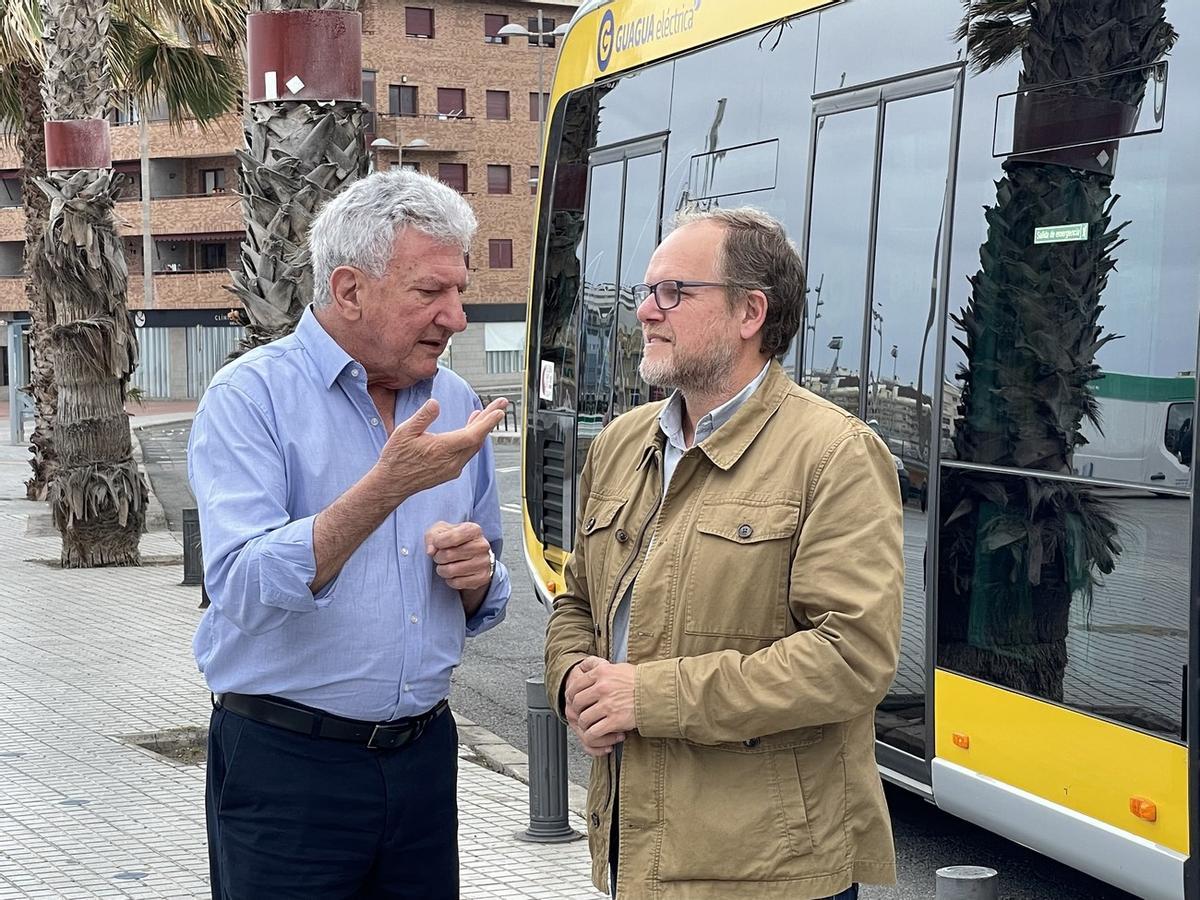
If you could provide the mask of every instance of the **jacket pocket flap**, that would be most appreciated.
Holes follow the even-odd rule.
[[[795,533],[799,519],[799,507],[783,503],[766,506],[753,506],[740,502],[707,504],[698,512],[697,529],[702,532],[742,544],[747,544],[789,537]]]
[[[739,742],[730,742],[717,745],[721,750],[744,753],[762,753],[803,748],[820,742],[824,735],[824,726],[811,726],[750,739]]]
[[[609,527],[627,501],[623,499],[612,499],[591,497],[588,502],[586,509],[586,515],[582,527],[582,534],[588,535],[599,529]]]

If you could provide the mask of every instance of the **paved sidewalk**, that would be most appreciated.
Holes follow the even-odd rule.
[[[209,697],[190,655],[190,638],[198,617],[198,589],[183,587],[179,540],[164,530],[144,535],[142,546],[147,565],[139,569],[62,570],[57,567],[59,541],[44,504],[24,500],[23,482],[28,472],[25,447],[0,446],[0,744],[0,899],[113,897],[176,898],[208,896],[203,800],[204,767],[173,762],[127,742],[131,736],[208,723]],[[528,794],[524,784],[478,765],[471,750],[460,747],[460,839],[464,898],[599,898],[589,885],[585,844],[547,846],[521,843],[512,836],[528,822]]]

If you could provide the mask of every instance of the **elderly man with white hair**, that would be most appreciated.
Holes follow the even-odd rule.
[[[461,297],[469,279],[464,257],[477,223],[463,197],[430,177],[395,170],[361,180],[327,204],[310,231],[314,297],[293,334],[249,352],[218,372],[196,412],[189,449],[189,474],[201,518],[206,587],[212,601],[194,637],[194,653],[213,695],[206,800],[213,897],[221,898],[348,897],[457,898],[456,729],[445,699],[466,638],[501,622],[511,587],[500,556],[502,533],[489,432],[503,419],[503,399],[483,409],[469,385],[437,363],[450,338],[467,326]]]

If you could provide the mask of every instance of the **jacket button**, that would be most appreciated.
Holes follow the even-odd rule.
[[[761,738],[755,737],[750,739],[743,741],[743,745],[748,748],[752,748],[757,747],[761,742]]]
[[[748,523],[742,523],[737,530],[737,534],[740,538],[745,539],[749,538],[753,533],[753,528]]]
[[[594,629],[596,638],[599,638],[601,634],[601,627],[599,623],[596,623]]]
[[[596,520],[594,516],[588,518],[585,523],[585,529],[588,530],[592,529],[594,527]]]
[[[597,812],[592,812],[590,819],[592,827],[598,829],[600,826],[600,818]]]
[[[622,529],[618,529],[615,536],[618,543],[622,543],[626,542],[628,538],[627,533]]]

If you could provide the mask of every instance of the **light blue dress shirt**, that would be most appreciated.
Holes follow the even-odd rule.
[[[502,621],[510,592],[509,573],[499,561],[482,608],[467,622],[459,593],[437,576],[425,548],[424,533],[435,521],[478,523],[499,558],[503,541],[490,439],[457,479],[410,496],[352,555],[336,578],[314,595],[308,587],[316,572],[313,542],[313,520],[375,465],[388,435],[367,390],[365,370],[332,339],[308,309],[293,334],[251,351],[218,371],[197,410],[190,437],[188,466],[201,524],[206,586],[211,602],[193,640],[194,655],[213,693],[272,694],[356,720],[385,721],[426,711],[449,694],[452,670],[460,663],[466,636],[481,633]],[[460,429],[480,401],[458,375],[440,367],[435,377],[396,393],[394,421],[402,424],[432,395],[441,405],[431,433]]]

